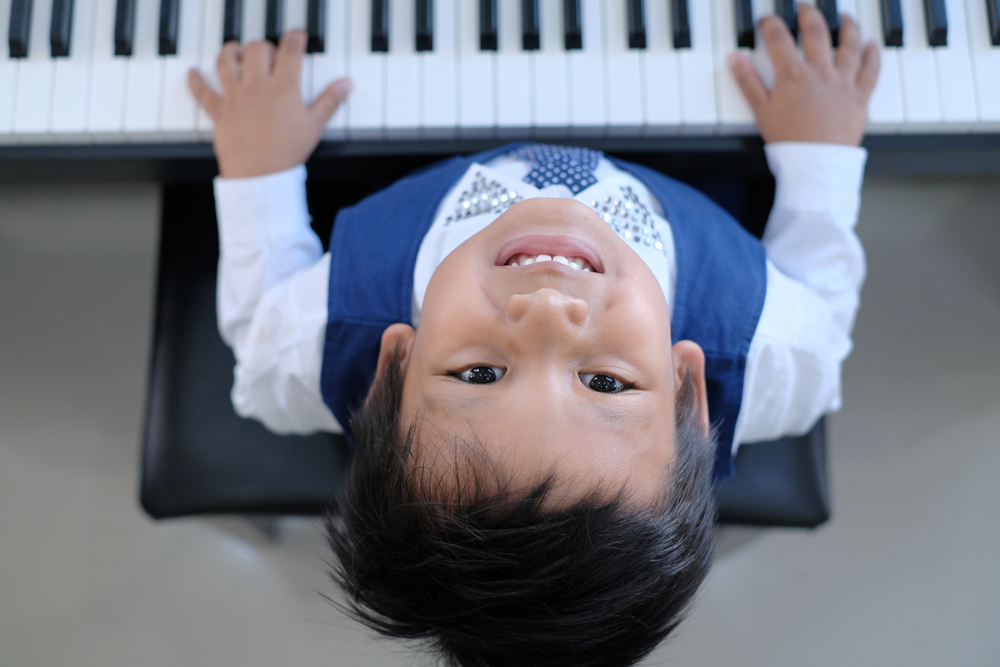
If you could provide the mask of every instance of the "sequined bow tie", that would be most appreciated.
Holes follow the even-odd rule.
[[[598,182],[593,174],[603,153],[585,148],[547,145],[541,144],[528,144],[511,151],[508,155],[513,158],[528,163],[533,168],[522,180],[540,189],[554,185],[565,185],[574,195]]]

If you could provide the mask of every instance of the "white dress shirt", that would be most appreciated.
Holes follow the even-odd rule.
[[[767,291],[761,316],[748,353],[741,410],[735,428],[734,445],[805,433],[821,415],[841,407],[841,366],[851,349],[851,334],[865,272],[864,252],[854,231],[860,202],[860,186],[867,152],[857,147],[785,142],[764,147],[778,187],[763,241],[767,257]],[[320,396],[320,374],[327,316],[329,258],[311,227],[305,196],[305,166],[278,173],[247,179],[215,179],[215,190],[220,236],[218,311],[220,333],[237,358],[231,397],[237,414],[258,419],[277,434],[343,430]],[[434,221],[421,246],[414,271],[413,324],[418,325],[423,296],[433,271],[448,253],[498,217],[494,212],[449,222],[469,181],[482,174],[525,197],[573,197],[563,185],[539,190],[520,180],[531,167],[504,155],[484,165],[473,165],[441,202]],[[587,205],[621,197],[622,188],[630,187],[652,214],[664,245],[661,251],[629,242],[658,278],[669,308],[673,304],[676,267],[672,237],[659,205],[641,182],[602,159],[595,174],[599,182],[574,197]]]

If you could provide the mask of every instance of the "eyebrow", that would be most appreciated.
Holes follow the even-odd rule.
[[[593,405],[588,409],[598,416],[601,421],[618,428],[639,429],[648,426],[652,420],[652,416],[648,411],[632,405],[625,404],[621,406]],[[453,411],[465,413],[482,410],[496,401],[493,397],[486,395],[455,396],[441,392],[424,393],[422,399],[425,407],[429,411],[442,408]]]
[[[422,400],[426,409],[431,410],[443,407],[451,410],[469,412],[475,410],[480,410],[487,406],[487,404],[494,402],[495,398],[485,395],[478,395],[456,396],[440,392],[432,392],[422,394]]]
[[[649,425],[652,420],[651,416],[647,410],[640,409],[634,406],[626,405],[615,407],[598,405],[594,407],[593,411],[597,413],[603,421],[613,426],[634,429],[642,428]]]

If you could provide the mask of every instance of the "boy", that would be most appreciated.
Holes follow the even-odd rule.
[[[348,594],[351,614],[386,635],[424,640],[455,665],[627,665],[643,658],[675,627],[711,563],[714,512],[709,480],[728,475],[736,444],[806,431],[820,414],[840,407],[840,365],[847,354],[864,268],[862,248],[853,232],[865,152],[858,147],[878,69],[877,49],[861,47],[856,25],[845,15],[835,53],[822,14],[804,3],[798,7],[804,57],[781,21],[768,17],[760,25],[776,72],[770,91],[742,55],[729,63],[757,118],[779,188],[763,245],[702,196],[654,172],[588,151],[524,144],[434,165],[339,213],[327,255],[308,228],[302,166],[351,84],[337,81],[307,109],[297,91],[305,36],[288,34],[276,51],[269,44],[226,45],[219,59],[220,97],[193,71],[191,90],[213,118],[221,178],[215,183],[220,230],[219,315],[221,333],[236,355],[234,406],[280,433],[343,429],[358,444],[350,480],[327,530],[338,561],[333,575]]]

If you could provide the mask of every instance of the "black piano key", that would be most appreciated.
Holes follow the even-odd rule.
[[[945,0],[924,0],[924,10],[928,42],[930,46],[947,46],[947,15],[945,5]]]
[[[1000,0],[986,0],[990,35],[992,45],[996,46],[1000,46]]]
[[[159,23],[159,55],[163,56],[168,55],[176,55],[177,51],[178,31],[180,0],[161,0]]]
[[[326,0],[308,0],[307,11],[307,53],[321,53],[325,51]]]
[[[753,14],[753,9],[751,0],[734,0],[734,9],[737,45],[742,48],[755,48],[755,30]]]
[[[117,0],[115,23],[115,55],[120,56],[131,56],[133,47],[134,24],[135,14],[135,0]]]
[[[73,0],[53,0],[50,27],[50,52],[52,57],[69,57],[72,29],[73,9],[74,5]]]
[[[792,35],[796,36],[798,32],[797,14],[796,5],[796,0],[775,0],[774,6],[776,15],[783,19]]]
[[[480,50],[487,50],[496,51],[498,48],[498,15],[497,0],[480,0],[479,4]]]
[[[11,4],[8,35],[9,47],[10,58],[22,58],[27,57],[29,48],[32,6],[32,0],[12,0]]]
[[[673,41],[674,49],[691,48],[691,35],[688,8],[687,0],[671,0],[671,10]],[[700,0],[693,0],[696,2]]]
[[[579,50],[583,48],[582,43],[582,15],[581,0],[564,0],[564,41],[566,50]]]
[[[646,35],[644,11],[643,0],[627,0],[627,18],[629,45],[629,49],[646,49]]]
[[[522,0],[522,46],[523,50],[538,50],[540,47],[540,31],[539,0]]]
[[[372,0],[371,48],[372,52],[388,52],[389,48],[389,0]]]
[[[817,7],[824,17],[830,30],[832,43],[835,48],[839,45],[839,37],[840,21],[837,0],[817,0]]]
[[[433,0],[416,0],[416,51],[433,51]]]
[[[885,46],[890,47],[903,47],[903,24],[900,0],[880,0],[883,31],[883,41]]]
[[[283,0],[267,0],[265,12],[265,39],[275,45],[278,44],[283,33],[284,4]]]
[[[242,28],[243,0],[225,0],[223,23],[223,43],[234,41],[237,42],[241,41]]]

